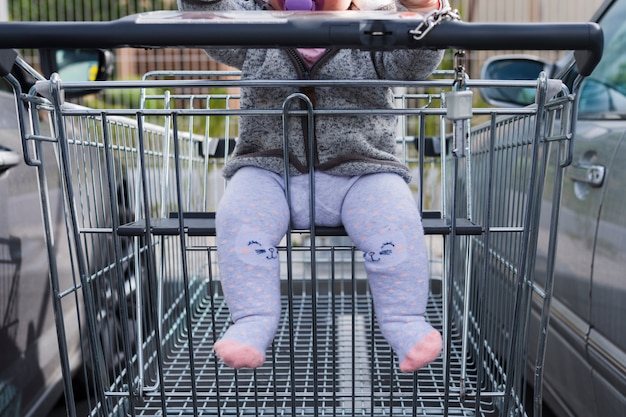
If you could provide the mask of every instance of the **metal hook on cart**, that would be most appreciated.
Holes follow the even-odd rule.
[[[467,75],[465,71],[465,51],[456,51],[454,58],[454,64],[455,78],[452,85],[452,90],[446,93],[446,118],[452,121],[454,126],[454,132],[453,136],[454,144],[453,152],[459,157],[465,156],[465,145],[468,139],[469,131],[469,120],[472,116],[473,110],[472,111],[473,94],[471,90],[467,89]]]
[[[454,55],[453,63],[454,67],[455,77],[453,85],[457,87],[457,90],[466,90],[466,82],[467,76],[465,68],[466,62],[466,52],[463,50],[457,50]]]
[[[413,36],[414,40],[420,41],[426,37],[429,32],[443,21],[457,20],[457,21],[461,20],[458,10],[453,9],[449,6],[445,6],[438,10],[435,10],[425,15],[423,21],[414,29],[408,32]]]

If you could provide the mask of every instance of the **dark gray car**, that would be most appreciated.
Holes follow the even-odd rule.
[[[605,38],[603,58],[592,74],[583,81],[579,96],[579,113],[576,125],[572,164],[567,168],[563,185],[550,330],[545,361],[544,396],[549,406],[562,416],[626,416],[626,209],[626,163],[623,159],[626,154],[626,0],[611,0],[605,2],[594,18],[602,25]],[[537,69],[546,69],[556,78],[561,78],[571,86],[576,74],[573,58],[552,64],[524,57],[495,58],[486,64],[483,77],[500,79],[517,78],[523,73],[535,78]],[[505,97],[492,90],[491,100],[523,103],[523,95]],[[549,216],[551,203],[551,190],[546,190],[542,217]],[[547,247],[539,247],[539,256],[547,256]],[[537,271],[539,282],[544,271]]]
[[[52,295],[48,277],[48,258],[41,213],[36,171],[24,163],[15,109],[14,95],[0,91],[0,353],[0,415],[4,417],[28,415],[41,416],[57,402],[62,393],[61,377],[54,317],[52,307]],[[63,233],[63,216],[59,216],[59,207],[53,203],[52,208],[56,222],[55,231]],[[78,337],[75,345],[71,347],[71,363],[73,367],[78,365]],[[51,194],[53,201],[58,201],[59,188],[53,186],[58,195]],[[62,270],[69,267],[61,265]]]

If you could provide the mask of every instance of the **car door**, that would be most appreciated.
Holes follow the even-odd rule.
[[[626,212],[624,208],[626,203],[626,169],[623,158],[626,153],[626,146],[624,135],[626,124],[621,121],[622,133],[616,153],[604,186],[606,190],[597,230],[591,291],[592,296],[590,320],[590,331],[588,339],[588,356],[590,365],[594,371],[592,375],[592,387],[596,396],[598,416],[626,416],[626,274]]]
[[[596,398],[596,416],[626,415],[626,274],[626,210],[626,53],[626,1],[619,0],[610,11],[610,18],[604,23],[606,40],[603,59],[591,76],[582,84],[579,125],[589,125],[595,133],[598,145],[587,151],[598,153],[588,155],[587,177],[593,181],[603,181],[596,185],[603,197],[596,230],[590,289],[591,301],[589,317],[590,329],[587,342],[588,365],[593,369],[591,386]],[[573,186],[584,187],[585,182],[574,182]]]
[[[40,205],[40,198],[36,168],[25,165],[17,121],[14,95],[0,90],[0,353],[0,416],[43,416],[59,399],[62,393],[61,372],[49,274],[47,248]],[[50,206],[55,227],[55,235],[62,237],[64,232],[59,186],[51,186]],[[58,267],[63,271],[65,281],[71,280],[68,261]],[[54,169],[55,157],[50,151],[45,163]],[[62,245],[63,239],[59,239],[59,249],[67,253],[67,245]],[[79,346],[75,343],[70,346],[71,354],[75,354]]]
[[[574,141],[572,165],[566,169],[563,182],[557,233],[557,247],[554,263],[554,281],[550,322],[544,368],[544,385],[546,401],[560,415],[595,416],[596,397],[594,391],[587,388],[592,385],[592,369],[587,358],[587,341],[590,330],[591,314],[591,281],[597,223],[605,191],[601,183],[592,183],[595,179],[588,176],[594,166],[609,167],[618,148],[620,137],[594,121],[579,120]],[[539,232],[536,278],[539,285],[543,286],[546,273],[545,265],[548,254],[547,236],[548,229],[542,227]],[[542,205],[542,224],[550,219],[553,201],[552,189],[545,189]],[[554,184],[554,178],[548,178],[545,184]]]
[[[551,406],[561,413],[578,416],[626,415],[624,395],[626,391],[625,353],[626,341],[626,324],[624,320],[626,293],[625,269],[626,218],[623,208],[626,201],[626,173],[624,164],[626,121],[626,0],[617,0],[612,3],[599,20],[605,35],[605,46],[602,60],[592,74],[584,80],[579,93],[579,111],[574,142],[572,164],[566,169],[561,204],[550,333],[548,340],[545,368],[546,396]],[[570,73],[564,79],[571,80],[575,74]]]
[[[548,390],[556,390],[560,405],[575,412],[576,416],[623,415],[599,413],[596,407],[602,404],[597,390],[591,389],[598,375],[594,363],[590,360],[589,349],[590,337],[596,330],[594,321],[597,317],[598,301],[597,284],[594,280],[606,259],[600,259],[596,256],[597,240],[601,239],[598,227],[598,220],[606,210],[605,202],[610,199],[608,174],[612,175],[623,140],[623,131],[615,130],[614,123],[597,120],[585,120],[581,118],[578,123],[572,165],[566,169],[561,204],[551,317],[551,327],[548,340],[545,368],[546,386]],[[616,303],[610,306],[603,299],[602,304],[606,311],[616,307]],[[622,200],[626,190],[622,189]],[[622,270],[626,267],[626,263],[622,263]]]
[[[45,241],[39,208],[36,171],[26,166],[23,160],[15,110],[15,100],[12,95],[0,92],[0,216],[0,351],[0,384],[2,388],[3,408],[10,411],[5,415],[18,416],[23,414],[45,390],[50,370],[58,368],[53,365],[57,360],[55,333],[47,331],[54,328],[54,321],[51,312],[51,297],[47,276],[48,270]],[[61,392],[57,390],[55,400]]]
[[[599,22],[604,32],[604,52],[602,60],[592,74],[584,80],[578,93],[578,116],[575,122],[575,133],[571,148],[571,163],[565,170],[561,193],[550,320],[543,375],[543,392],[546,403],[560,416],[626,416],[626,280],[626,215],[624,209],[626,200],[626,52],[626,0],[606,0],[592,20]],[[495,57],[485,63],[482,74],[483,78],[503,80],[519,78],[521,73],[528,79],[535,78],[535,71],[543,69],[572,88],[577,75],[575,63],[571,55],[555,66],[529,56]],[[549,251],[548,242],[550,222],[555,202],[552,185],[556,183],[553,170],[548,169],[542,205],[535,279],[536,284],[545,290]],[[530,104],[524,93],[513,98],[500,95],[497,88],[484,96],[488,103],[500,100],[516,106]],[[535,297],[530,346],[534,345],[539,335],[539,323],[542,299]],[[538,353],[530,350],[529,366],[532,370]],[[564,158],[553,145],[549,158]]]

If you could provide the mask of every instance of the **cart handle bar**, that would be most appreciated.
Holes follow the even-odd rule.
[[[421,39],[417,39],[410,33],[424,20],[420,14],[405,12],[353,12],[325,13],[249,11],[245,12],[178,12],[159,11],[132,15],[116,20],[101,22],[0,22],[0,48],[111,48],[128,47],[147,48],[180,47],[218,48],[231,47],[261,48],[272,47],[328,47],[354,49],[391,49],[418,48],[476,50],[575,50],[579,73],[589,75],[601,58],[603,45],[603,32],[597,23],[470,23],[452,20],[444,21],[435,26]]]

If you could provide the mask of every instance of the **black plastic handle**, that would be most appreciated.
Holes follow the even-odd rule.
[[[577,65],[580,74],[586,76],[590,74],[601,59],[603,51],[603,33],[601,27],[596,23],[524,23],[508,24],[468,23],[454,21],[439,25],[430,32],[426,41],[428,46],[437,47],[447,46],[451,48],[473,50],[575,50]]]
[[[423,21],[419,14],[395,12],[294,13],[284,12],[230,12],[218,13],[196,12],[167,12],[163,11],[134,15],[108,22],[12,22],[0,23],[0,48],[107,48],[130,47],[152,48],[169,47],[196,47],[211,48],[234,47],[326,47],[372,49],[427,48],[453,48],[469,50],[576,50],[581,74],[588,75],[602,56],[603,38],[601,27],[594,23],[505,23],[497,24],[444,21],[435,27],[421,40],[415,40],[411,32]]]

